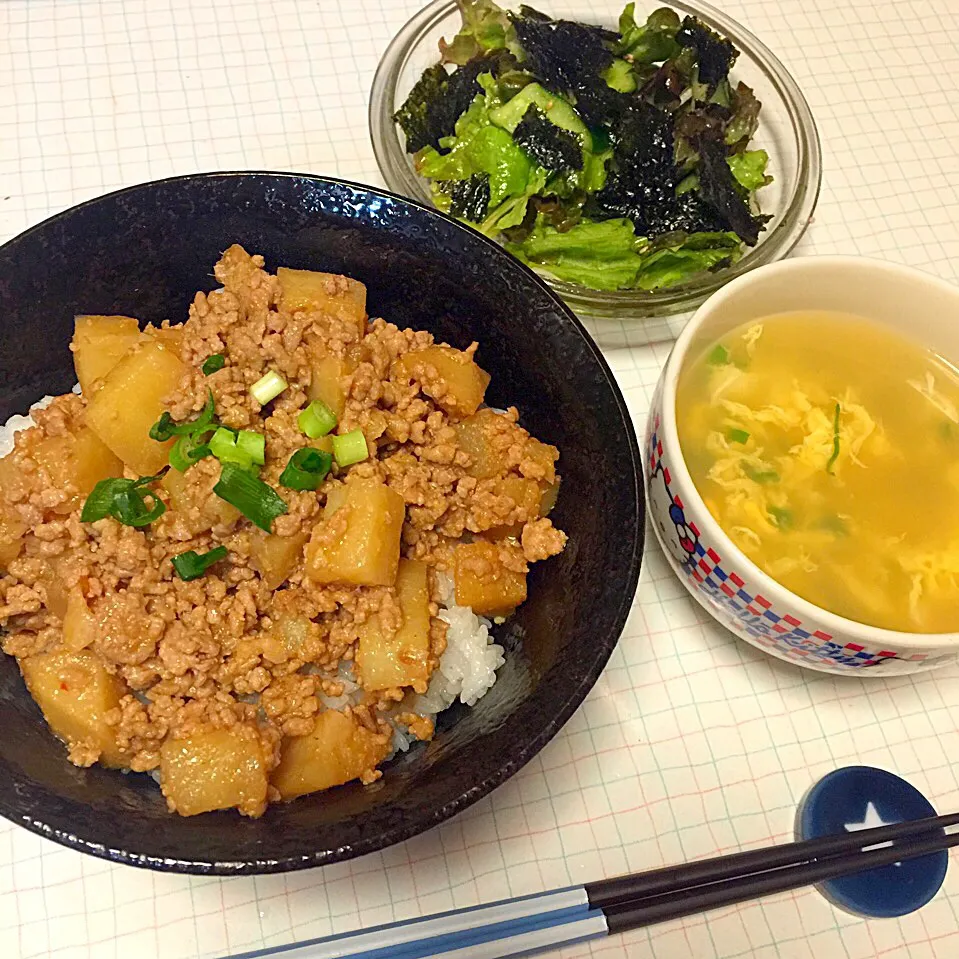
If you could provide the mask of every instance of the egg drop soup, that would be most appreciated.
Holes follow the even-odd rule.
[[[793,312],[771,316],[736,328],[689,359],[679,379],[676,410],[680,441],[689,472],[709,511],[733,542],[760,568],[791,591],[822,608],[862,623],[893,630],[929,633],[959,631],[959,376],[952,363],[886,327],[847,313]]]

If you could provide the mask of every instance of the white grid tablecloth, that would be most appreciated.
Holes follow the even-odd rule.
[[[16,957],[182,959],[223,955],[790,838],[796,804],[814,780],[837,766],[853,763],[880,765],[909,778],[945,812],[959,807],[959,782],[951,759],[959,747],[959,668],[898,680],[839,679],[780,664],[706,621],[650,541],[635,603],[622,640],[594,691],[559,736],[514,779],[445,826],[385,852],[322,869],[264,878],[195,879],[116,866],[63,849],[10,824],[0,823],[0,955]],[[153,177],[212,169],[289,169],[380,183],[366,129],[366,104],[373,71],[390,38],[417,6],[416,0],[205,0],[3,0],[0,17],[0,240],[79,200]],[[912,264],[959,282],[959,0],[731,0],[723,6],[780,54],[809,99],[824,142],[824,187],[816,218],[798,253],[864,253]],[[942,892],[926,909],[900,920],[865,922],[836,911],[812,890],[780,896],[560,953],[564,957],[756,957],[950,957],[959,954],[959,877],[951,873]],[[643,331],[608,322],[597,332],[640,430],[668,343],[649,344]]]

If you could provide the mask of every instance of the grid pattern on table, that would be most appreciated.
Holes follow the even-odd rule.
[[[959,752],[959,669],[892,680],[841,679],[798,671],[746,646],[705,620],[651,543],[629,623],[612,661],[581,710],[530,766],[488,798],[432,833],[361,860],[288,876],[241,879],[189,879],[114,866],[60,848],[6,823],[0,825],[0,952],[17,957],[212,957],[786,838],[797,802],[810,783],[840,764],[881,765],[909,778],[944,810],[959,807],[959,782],[950,758]],[[6,0],[0,14],[0,239],[74,202],[148,178],[205,169],[264,168],[318,171],[379,183],[366,129],[366,97],[377,59],[396,30],[417,5],[409,0],[260,0],[163,0]],[[814,221],[800,253],[855,252],[899,260],[959,281],[959,111],[959,10],[954,0],[732,0],[724,5],[780,54],[809,98],[824,142],[824,189]],[[869,924],[836,911],[812,891],[789,894],[557,954],[566,959],[640,957],[946,957],[959,950],[959,880],[950,874],[943,894],[917,915]],[[640,428],[668,345],[627,324],[591,322]]]

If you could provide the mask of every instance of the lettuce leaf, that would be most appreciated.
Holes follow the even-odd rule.
[[[731,93],[731,107],[733,114],[727,125],[725,133],[725,141],[728,145],[733,146],[741,141],[746,142],[753,136],[758,128],[758,119],[761,108],[761,104],[750,87],[740,81]]]
[[[767,185],[773,181],[773,177],[765,173],[769,158],[765,150],[756,150],[733,155],[727,158],[727,163],[735,179],[748,191],[753,191]],[[700,182],[698,174],[694,172],[686,176],[677,186],[676,191],[678,196],[700,187]]]
[[[727,158],[727,162],[736,180],[746,189],[751,191],[766,185],[772,181],[772,176],[767,176],[765,172],[769,159],[768,153],[764,150],[754,150],[732,155]]]
[[[635,20],[635,2],[629,2],[619,17],[619,30],[621,37],[615,49],[620,56],[629,56],[632,62],[649,64],[670,59],[678,53],[680,48],[675,38],[680,25],[680,18],[672,9],[665,7],[653,11],[644,25],[638,25]]]
[[[525,153],[513,140],[509,133],[489,122],[487,102],[485,96],[477,96],[469,108],[456,123],[455,136],[446,138],[440,144],[449,152],[441,154],[429,146],[417,154],[416,163],[418,172],[432,180],[449,181],[465,180],[477,174],[487,174],[489,178],[490,208],[498,207],[507,197],[525,194],[533,164]]]
[[[463,65],[476,57],[493,50],[515,48],[515,33],[506,12],[491,0],[455,0],[462,17],[463,25],[450,44],[441,39],[439,45],[443,61]]]
[[[506,199],[495,208],[490,210],[478,229],[486,235],[493,237],[505,230],[521,225],[526,218],[529,203],[533,196],[541,192],[544,188],[547,176],[547,172],[541,168],[535,168],[531,174],[524,193],[519,196],[513,196]]]
[[[559,231],[549,225],[540,217],[530,235],[523,242],[507,244],[507,249],[527,264],[546,270],[558,278],[602,290],[636,288],[649,291],[682,283],[701,273],[735,262],[741,256],[742,242],[734,233],[724,232],[675,233],[651,243],[635,237],[632,221],[624,218],[600,221],[582,220],[566,231]]]
[[[642,264],[634,283],[635,287],[647,291],[676,285],[685,282],[698,274],[735,262],[741,255],[742,241],[733,233],[713,233],[702,232],[684,236],[679,234],[671,245],[663,245],[663,239],[656,244],[657,248],[642,257]]]
[[[611,219],[603,221],[581,221],[563,233],[539,221],[530,236],[519,244],[506,244],[508,250],[529,265],[542,267],[558,278],[602,290],[614,290],[632,285],[641,264],[632,223],[627,219]]]

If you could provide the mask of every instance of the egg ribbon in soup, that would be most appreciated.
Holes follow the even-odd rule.
[[[825,311],[777,314],[735,329],[687,363],[679,379],[676,409],[681,447],[692,478],[715,520],[750,559],[788,589],[819,606],[850,619],[883,628],[912,632],[959,632],[959,375],[952,364],[896,332],[861,317]]]

